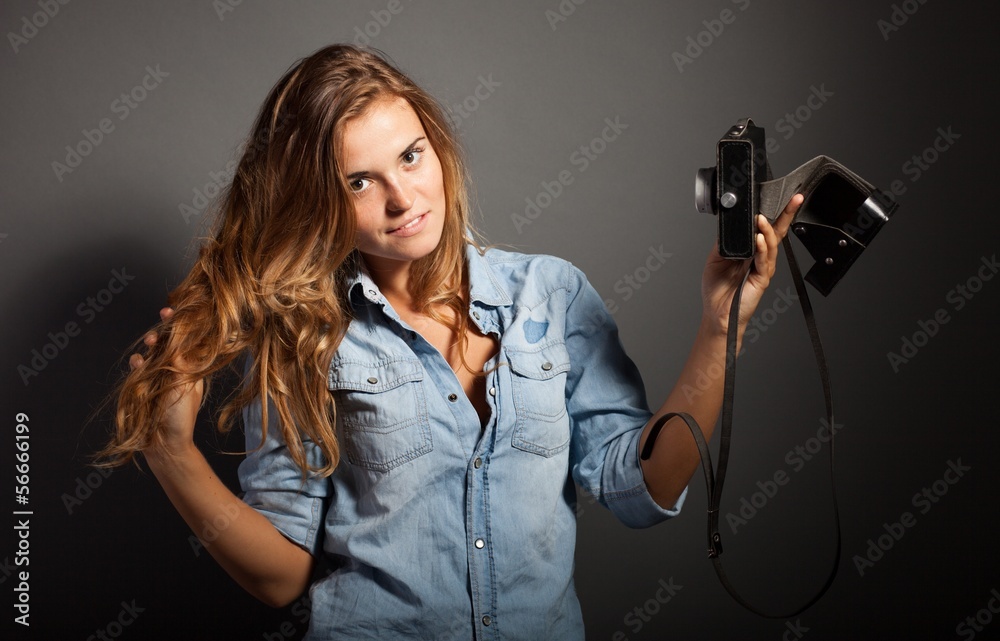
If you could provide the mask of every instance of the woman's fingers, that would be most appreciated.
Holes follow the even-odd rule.
[[[756,251],[754,258],[754,272],[769,279],[774,273],[777,256],[777,249],[778,241],[776,233],[764,216],[758,215],[757,223],[758,232],[755,236]]]
[[[787,233],[791,223],[805,198],[802,194],[795,194],[789,201],[782,212],[772,225],[765,216],[757,214],[757,225],[759,232],[755,238],[756,247],[755,264],[755,271],[769,279],[775,272],[778,250],[778,246]]]
[[[779,240],[784,238],[796,213],[804,200],[803,194],[795,194],[789,201],[785,208],[776,220],[774,226],[775,232]]]
[[[156,331],[149,331],[143,337],[143,344],[150,348],[157,343],[158,337]],[[130,366],[133,370],[144,365],[144,359],[141,354],[135,353],[130,356],[129,361]],[[174,313],[173,308],[165,307],[159,310],[161,321],[166,321],[173,317]]]

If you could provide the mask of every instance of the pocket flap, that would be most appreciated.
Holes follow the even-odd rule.
[[[348,390],[372,393],[382,392],[393,389],[407,382],[423,380],[423,368],[417,359],[402,359],[364,363],[355,361],[337,361],[335,358],[328,375],[328,389],[333,390]]]
[[[547,380],[570,369],[570,361],[568,353],[563,342],[553,342],[531,351],[508,347],[507,351],[512,371],[522,376],[539,380]]]

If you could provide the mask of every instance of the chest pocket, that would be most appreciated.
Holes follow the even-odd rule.
[[[423,369],[416,358],[372,363],[340,362],[330,371],[329,388],[334,392],[339,428],[348,462],[370,470],[386,472],[431,451],[433,447],[430,431],[423,385]]]
[[[570,367],[569,355],[563,342],[554,342],[532,351],[508,347],[507,351],[512,377],[512,393],[517,419],[511,443],[516,448],[546,457],[550,457],[566,448],[570,440],[570,429],[565,396],[566,377]]]

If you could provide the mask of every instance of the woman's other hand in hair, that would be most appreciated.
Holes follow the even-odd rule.
[[[204,387],[203,380],[192,383],[185,384],[174,390],[166,397],[162,430],[158,431],[161,439],[143,451],[147,458],[154,457],[161,458],[165,455],[169,457],[183,455],[190,448],[194,448],[193,437],[197,415],[202,402]],[[145,360],[141,354],[133,353],[128,361],[132,369],[138,369],[144,366]],[[151,349],[157,343],[158,335],[151,331],[144,336],[143,343]],[[173,317],[175,311],[168,306],[159,311],[161,320],[165,322]]]

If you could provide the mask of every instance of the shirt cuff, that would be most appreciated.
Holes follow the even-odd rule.
[[[322,541],[319,535],[323,517],[323,499],[292,491],[277,491],[273,490],[259,491],[250,490],[245,493],[243,500],[246,504],[263,515],[287,538],[315,556],[319,556]]]
[[[683,490],[672,508],[666,509],[657,504],[650,495],[643,476],[639,455],[639,445],[642,429],[634,430],[632,441],[625,450],[627,459],[617,471],[620,476],[615,480],[615,487],[628,488],[623,490],[607,492],[605,498],[608,506],[620,521],[631,528],[644,528],[652,526],[679,515],[688,491],[687,485]]]

